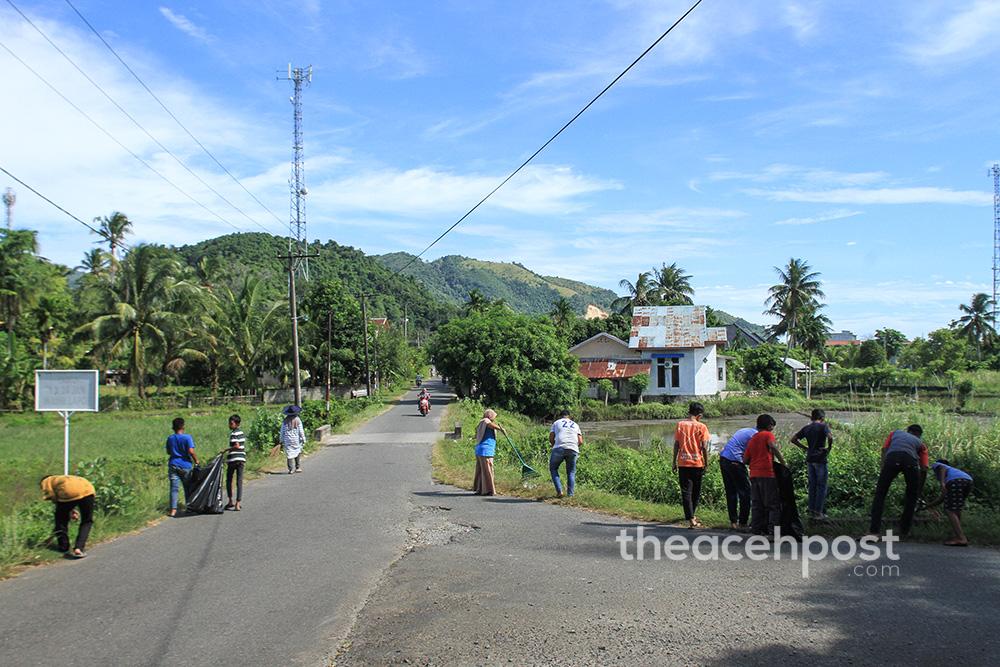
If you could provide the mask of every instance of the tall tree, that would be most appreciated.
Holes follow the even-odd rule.
[[[978,293],[973,295],[970,305],[961,304],[959,308],[963,315],[952,323],[952,327],[956,329],[960,335],[976,346],[978,360],[982,361],[982,354],[983,346],[990,346],[995,342],[997,335],[992,319],[993,299],[985,293]]]
[[[652,282],[657,301],[663,305],[693,305],[694,290],[690,283],[691,276],[675,263],[668,266],[664,262],[660,269],[652,269]]]
[[[34,302],[39,295],[39,284],[37,278],[37,270],[40,260],[34,255],[37,251],[37,232],[24,230],[5,230],[0,233],[0,320],[7,331],[8,355],[14,356],[14,333],[19,318]]]
[[[95,339],[95,349],[104,349],[114,356],[125,353],[129,360],[130,380],[140,398],[145,398],[146,360],[147,349],[154,340],[165,344],[164,327],[168,320],[182,316],[169,311],[171,292],[179,286],[175,278],[180,272],[180,266],[159,247],[144,245],[133,249],[121,266],[121,272],[110,287],[109,298],[105,312],[81,327],[81,331],[90,331]]]
[[[549,314],[553,323],[561,334],[568,334],[571,330],[576,315],[570,302],[564,297],[561,297],[554,302]]]
[[[105,275],[108,263],[106,254],[101,248],[94,248],[85,252],[80,264],[75,269],[84,271],[86,274],[97,277],[101,277]]]
[[[99,225],[100,232],[105,242],[109,244],[112,275],[117,272],[119,261],[119,255],[118,251],[123,245],[125,237],[132,231],[132,223],[125,214],[118,211],[114,211],[108,216],[94,218],[94,223]]]
[[[819,305],[819,300],[826,297],[821,288],[820,273],[814,271],[804,260],[792,258],[786,267],[774,267],[780,281],[771,287],[765,304],[768,308],[764,313],[777,317],[779,321],[771,329],[772,334],[777,336],[786,335],[786,355],[795,342],[797,321],[803,313],[816,311]]]
[[[875,339],[883,346],[887,359],[892,360],[898,356],[907,342],[906,336],[901,332],[893,328],[886,327],[875,331]]]
[[[612,304],[612,308],[621,314],[628,314],[633,307],[650,305],[655,298],[655,288],[651,276],[647,271],[639,274],[634,284],[626,279],[620,280],[619,287],[627,293],[615,300]]]

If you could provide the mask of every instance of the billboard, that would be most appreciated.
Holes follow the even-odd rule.
[[[35,370],[35,411],[71,412],[84,411],[99,412],[98,395],[99,370]]]

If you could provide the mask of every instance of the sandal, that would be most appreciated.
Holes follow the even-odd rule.
[[[241,511],[241,503],[239,502],[237,502],[234,509],[236,510],[234,511]]]
[[[945,546],[958,547],[967,547],[969,546],[968,542],[961,542],[954,540],[950,540],[943,543]]]
[[[224,508],[226,510],[234,510],[236,506],[232,503],[228,503]]]
[[[87,554],[80,549],[75,549],[67,554],[70,558],[78,559],[86,558]]]

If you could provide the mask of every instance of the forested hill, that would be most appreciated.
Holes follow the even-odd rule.
[[[299,292],[305,294],[310,284],[332,278],[340,281],[348,292],[355,296],[369,293],[369,315],[373,317],[385,316],[401,322],[404,308],[412,326],[422,329],[432,329],[455,314],[458,308],[438,298],[412,278],[394,275],[383,263],[357,249],[328,241],[326,243],[314,242],[309,245],[309,253],[318,253],[319,257],[309,259],[309,281],[300,283]],[[277,257],[288,253],[288,239],[261,233],[240,233],[223,236],[176,249],[190,265],[195,266],[202,258],[219,257],[238,275],[248,270],[264,277],[271,283],[283,291],[287,280],[284,262]]]
[[[558,297],[565,297],[580,316],[590,303],[607,311],[617,295],[612,291],[564,278],[542,276],[517,263],[490,262],[453,255],[426,262],[417,259],[405,272],[415,277],[436,297],[453,304],[465,303],[471,290],[477,290],[491,300],[502,299],[516,311],[533,314],[549,312]],[[396,269],[411,261],[414,255],[400,252],[376,257],[386,266]]]

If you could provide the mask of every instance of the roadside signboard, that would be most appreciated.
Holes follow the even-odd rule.
[[[35,410],[41,412],[57,412],[64,417],[64,474],[69,474],[69,434],[70,416],[75,412],[99,412],[99,372],[95,370],[35,370]]]

